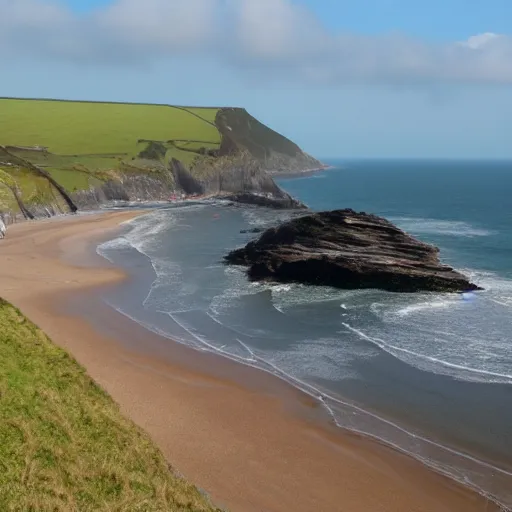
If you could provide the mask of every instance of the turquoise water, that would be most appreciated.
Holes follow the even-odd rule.
[[[145,327],[198,350],[209,351],[273,373],[320,400],[338,425],[382,440],[463,482],[512,506],[512,313],[512,208],[512,164],[491,162],[333,162],[333,169],[306,177],[282,180],[281,186],[317,210],[349,207],[383,215],[421,239],[440,246],[442,259],[470,276],[485,289],[466,300],[459,295],[433,294],[395,294],[372,290],[340,290],[292,285],[265,285],[248,282],[242,269],[224,266],[221,258],[231,249],[247,242],[253,235],[239,233],[251,226],[267,226],[287,218],[291,213],[254,208],[231,207],[224,204],[201,204],[180,208],[160,209],[134,221],[125,235],[100,246],[98,252],[129,271],[133,279],[106,299],[109,304]]]

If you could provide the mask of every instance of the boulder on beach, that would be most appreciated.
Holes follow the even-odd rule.
[[[445,292],[466,292],[480,289],[465,276],[439,261],[439,248],[417,240],[384,218],[362,212],[358,213],[351,209],[316,213],[296,218],[265,231],[261,236],[244,247],[231,252],[225,257],[226,263],[247,266],[249,278],[254,281],[296,282],[313,285],[323,285],[346,289],[372,288],[398,292],[440,291]]]

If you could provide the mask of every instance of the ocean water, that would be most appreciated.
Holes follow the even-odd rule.
[[[221,258],[231,249],[246,243],[256,235],[239,233],[251,227],[265,227],[290,217],[290,213],[215,203],[200,203],[179,207],[160,208],[129,223],[125,234],[98,247],[99,254],[127,269],[133,279],[104,298],[109,305],[153,331],[198,350],[210,351],[277,375],[320,400],[338,425],[383,441],[510,507],[512,502],[512,162],[356,161],[332,162],[333,168],[310,176],[280,180],[281,186],[316,210],[351,208],[383,215],[417,237],[440,247],[442,260],[466,273],[486,290],[469,295],[431,293],[403,295],[373,290],[340,290],[292,285],[248,283],[242,268],[224,266]]]

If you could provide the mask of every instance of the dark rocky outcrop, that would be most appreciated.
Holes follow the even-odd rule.
[[[155,141],[151,141],[147,143],[146,148],[139,153],[138,158],[148,160],[164,161],[167,151],[165,145],[160,142]]]
[[[241,230],[240,233],[243,234],[255,234],[263,232],[265,230],[262,228],[251,228],[253,229],[249,229]]]
[[[305,209],[308,207],[291,196],[283,192],[281,195],[246,193],[242,193],[230,195],[219,196],[219,198],[237,203],[252,205],[276,209]]]
[[[296,218],[277,227],[266,230],[260,237],[243,248],[232,251],[225,259],[228,263],[249,266],[248,275],[251,280],[269,280],[331,286],[345,289],[372,288],[398,292],[436,291],[451,292],[460,292],[480,289],[464,276],[439,261],[437,248],[418,240],[401,230],[385,219],[378,216],[346,209],[328,212],[323,212]]]
[[[199,180],[195,178],[185,166],[182,162],[174,158],[172,158],[170,165],[174,176],[174,180],[177,186],[187,194],[194,194],[199,195],[203,194],[205,190],[203,184],[199,182]]]
[[[121,202],[141,202],[164,201],[168,200],[172,193],[174,193],[174,183],[169,175],[168,179],[163,175],[152,176],[152,175],[133,174],[131,175],[124,175],[116,180],[110,180],[97,187],[92,187],[87,190],[81,190],[74,193],[72,197],[81,210],[96,209],[106,204]]]

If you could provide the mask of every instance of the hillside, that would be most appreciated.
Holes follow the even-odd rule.
[[[0,510],[41,511],[108,511],[119,510],[142,511],[219,511],[193,486],[172,472],[162,455],[146,434],[122,416],[113,400],[89,378],[83,369],[66,353],[57,347],[34,325],[8,303],[0,299],[0,395],[2,406],[0,410]]]
[[[322,164],[303,152],[297,145],[258,121],[243,109],[231,108],[184,107],[160,105],[0,98],[0,185],[0,211],[40,215],[68,210],[70,202],[81,208],[93,207],[110,200],[166,200],[175,192],[191,194],[214,194],[248,192],[265,192],[280,197],[283,193],[276,186],[267,171],[274,173],[318,168]]]

